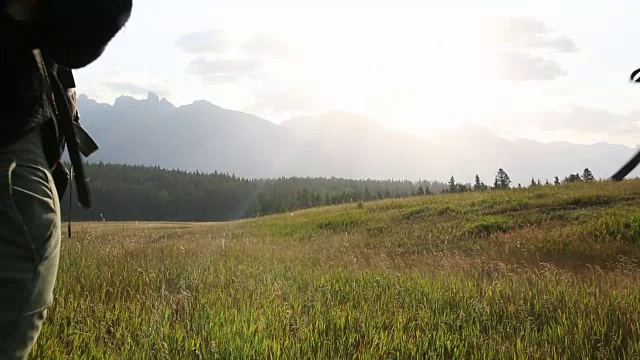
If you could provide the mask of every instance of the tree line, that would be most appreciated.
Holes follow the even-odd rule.
[[[98,220],[128,221],[226,221],[303,209],[312,207],[414,196],[423,196],[452,193],[508,189],[512,187],[511,179],[505,170],[499,168],[492,185],[487,185],[476,175],[474,184],[457,182],[453,176],[446,182],[421,180],[414,182],[406,180],[357,180],[338,178],[283,177],[272,179],[246,179],[232,174],[215,172],[208,174],[177,169],[165,169],[158,166],[109,164],[101,163],[86,163],[86,171],[92,194],[93,208],[87,211],[79,207],[76,201],[70,201],[69,196],[75,196],[75,188],[67,189],[62,202],[62,219],[68,221],[70,210],[74,221]],[[596,180],[588,168],[581,174],[570,174],[561,181],[556,175],[553,185]],[[538,180],[532,179],[530,186],[552,185],[547,180],[544,185]]]
[[[436,181],[380,180],[356,180],[337,178],[319,178],[299,177],[267,179],[247,179],[231,174],[215,172],[208,174],[197,171],[188,171],[177,169],[165,169],[158,166],[108,164],[100,163],[86,163],[85,170],[89,182],[93,203],[91,211],[80,208],[75,200],[69,201],[69,195],[76,197],[75,188],[68,188],[61,203],[63,220],[68,221],[70,210],[74,221],[127,220],[152,221],[225,221],[284,212],[320,206],[412,196],[418,194],[418,188],[428,189],[429,193],[441,193],[447,184]]]
[[[457,183],[454,176],[451,177],[447,184],[448,186],[441,192],[446,193],[457,193],[471,191],[478,191],[495,190],[508,189],[512,188],[512,182],[510,177],[504,169],[500,168],[495,176],[494,181],[492,186],[487,185],[480,179],[479,175],[475,175],[475,181],[473,185],[467,184]],[[590,169],[585,168],[581,175],[580,173],[570,174],[566,176],[561,181],[557,175],[555,175],[553,185],[555,186],[572,183],[581,182],[592,182],[596,180]],[[552,185],[547,178],[543,184],[540,179],[532,178],[529,187],[544,186],[550,186]],[[514,188],[523,188],[522,184],[518,183]],[[429,195],[431,193],[424,193],[425,195]]]

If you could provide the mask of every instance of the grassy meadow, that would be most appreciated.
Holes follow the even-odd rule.
[[[411,198],[315,209],[229,223],[211,224],[179,223],[75,223],[73,239],[64,238],[55,301],[33,353],[35,359],[389,359],[638,359],[640,352],[640,180],[623,181]]]

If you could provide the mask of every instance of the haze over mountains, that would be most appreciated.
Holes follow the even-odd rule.
[[[205,101],[197,101],[189,105],[178,107],[150,92],[145,101],[123,96],[118,98],[113,105],[98,103],[81,94],[78,99],[83,124],[101,148],[89,161],[152,165],[208,172],[226,172],[249,178],[291,176],[299,176],[418,180],[423,179],[446,181],[453,175],[460,182],[471,182],[477,173],[485,183],[492,184],[498,168],[504,168],[516,184],[528,185],[532,178],[552,181],[555,174],[561,178],[589,167],[596,177],[607,178],[634,154],[635,149],[620,145],[601,143],[590,145],[580,145],[563,142],[545,143],[523,139],[511,140],[499,137],[484,128],[466,127],[432,139],[423,138],[391,130],[369,119],[351,113],[333,112],[317,117],[299,117],[277,124],[250,114],[225,109]]]

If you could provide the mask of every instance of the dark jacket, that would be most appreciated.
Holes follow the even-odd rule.
[[[16,21],[2,9],[0,17],[0,83],[5,88],[0,97],[0,148],[15,142],[46,120],[43,99],[43,82],[31,49],[40,48],[43,55],[54,71],[56,66],[61,66],[71,69],[79,69],[95,61],[103,52],[106,46],[129,19],[133,0],[40,0],[39,12],[29,21]]]

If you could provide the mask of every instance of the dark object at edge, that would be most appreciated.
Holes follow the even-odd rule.
[[[612,179],[616,181],[622,181],[630,172],[634,170],[637,165],[640,164],[640,151],[638,151],[631,160],[630,160],[617,172],[612,176]]]
[[[640,74],[640,67],[632,72],[630,76],[630,80],[633,82],[640,82],[640,78],[636,79],[635,79],[638,74],[639,72]]]
[[[621,181],[632,171],[640,164],[640,151],[638,151],[622,168],[611,177],[613,181]],[[640,82],[640,78],[636,79],[635,78],[640,72],[640,67],[631,73],[630,78],[631,82]]]

